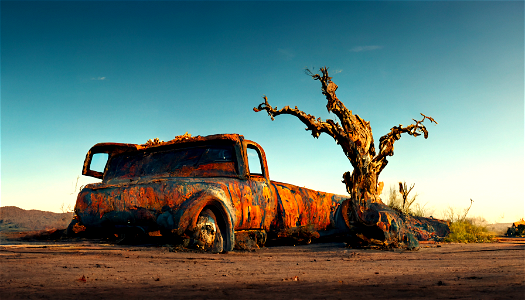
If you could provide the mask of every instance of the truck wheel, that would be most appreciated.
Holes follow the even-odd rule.
[[[193,237],[196,241],[197,247],[210,251],[214,253],[218,253],[223,252],[223,238],[215,215],[210,209],[206,208],[202,210],[198,218]]]

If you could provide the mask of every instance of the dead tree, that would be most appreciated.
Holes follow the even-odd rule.
[[[403,200],[402,204],[401,209],[404,213],[408,213],[409,211],[410,206],[414,203],[418,195],[419,194],[414,195],[411,199],[408,199],[408,196],[414,187],[415,183],[409,188],[407,188],[407,186],[406,182],[402,183],[403,182],[399,182],[399,192],[401,195]]]
[[[375,225],[381,227],[382,218],[388,218],[388,213],[383,212],[385,206],[379,197],[383,187],[383,183],[378,181],[378,176],[388,163],[387,157],[394,155],[394,143],[401,138],[403,133],[416,137],[422,135],[427,138],[429,133],[423,123],[427,118],[430,122],[438,124],[433,118],[422,114],[422,120],[414,120],[414,124],[406,126],[401,125],[392,127],[390,132],[380,138],[379,152],[377,154],[370,124],[359,116],[346,108],[342,101],[337,98],[336,91],[338,87],[331,79],[328,74],[328,67],[320,68],[320,74],[313,74],[310,70],[306,70],[307,74],[315,80],[321,81],[322,93],[326,98],[327,102],[326,109],[337,116],[339,122],[329,119],[324,121],[302,111],[297,108],[286,107],[279,109],[270,105],[267,97],[263,96],[265,102],[254,108],[254,112],[266,111],[273,121],[277,115],[285,114],[292,115],[298,118],[307,126],[306,130],[310,131],[313,137],[318,138],[321,133],[325,133],[331,136],[340,146],[353,167],[353,171],[343,173],[343,181],[350,196],[352,208],[352,213],[349,217],[348,221],[350,228],[358,223],[368,226]],[[381,239],[386,243],[390,243],[391,238],[388,230],[383,230],[385,237]],[[375,204],[382,204],[381,208],[377,208]]]

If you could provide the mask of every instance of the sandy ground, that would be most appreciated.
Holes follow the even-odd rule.
[[[227,254],[214,254],[182,251],[174,252],[173,248],[158,245],[140,246],[123,246],[88,240],[48,242],[4,242],[0,247],[0,299],[143,299],[168,298],[223,299],[395,299],[525,299],[525,239],[506,239],[499,243],[483,244],[423,244],[419,251],[386,251],[350,249],[339,243],[316,244],[297,246],[268,247],[252,252],[242,252],[234,251]]]

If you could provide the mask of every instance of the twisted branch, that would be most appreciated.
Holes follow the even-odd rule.
[[[277,107],[273,108],[268,102],[267,96],[262,96],[265,102],[260,104],[257,108],[253,108],[254,112],[259,112],[265,109],[273,122],[274,117],[283,114],[287,114],[295,116],[301,120],[307,127],[305,130],[309,130],[312,131],[312,135],[317,139],[322,132],[326,133],[332,137],[337,140],[344,134],[343,128],[337,123],[332,120],[328,119],[324,122],[319,118],[316,119],[314,115],[307,114],[297,108],[297,105],[294,110],[288,106],[286,106],[279,110]]]
[[[433,118],[425,115],[421,113],[424,119],[418,120],[413,119],[415,123],[404,127],[400,124],[399,126],[395,126],[391,128],[390,132],[380,138],[380,149],[379,153],[373,160],[374,162],[379,163],[380,167],[380,173],[384,168],[388,162],[386,159],[387,156],[394,156],[394,143],[401,138],[401,133],[406,133],[415,137],[419,136],[423,134],[425,139],[429,138],[428,137],[428,132],[426,128],[423,124],[426,118],[432,123],[438,124]]]

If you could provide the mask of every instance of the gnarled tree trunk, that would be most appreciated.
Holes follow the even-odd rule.
[[[268,102],[268,98],[264,96],[264,102],[254,109],[255,113],[265,109],[273,121],[276,116],[283,114],[293,115],[300,119],[315,138],[324,133],[330,135],[342,148],[353,168],[352,172],[343,173],[343,181],[350,196],[348,213],[345,217],[347,224],[354,232],[355,239],[352,243],[357,245],[402,246],[410,248],[418,247],[414,236],[433,236],[432,232],[423,232],[418,228],[411,225],[419,222],[415,219],[394,210],[382,203],[380,196],[384,184],[378,181],[378,176],[388,163],[387,156],[393,156],[394,142],[400,139],[402,132],[414,136],[423,134],[426,139],[429,133],[423,123],[426,119],[437,124],[434,119],[422,114],[422,119],[405,127],[401,125],[392,127],[390,132],[380,138],[379,153],[376,154],[370,122],[365,121],[357,115],[352,114],[336,96],[337,86],[328,75],[328,67],[320,68],[321,75],[306,70],[308,75],[321,82],[323,95],[327,98],[327,110],[335,114],[339,120],[339,123],[329,119],[325,121],[303,112],[296,107],[293,109],[288,106],[281,109],[273,108]],[[439,222],[435,226],[441,226]]]

